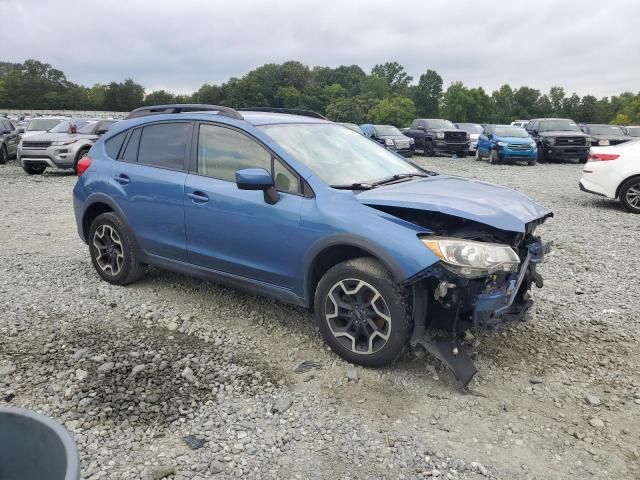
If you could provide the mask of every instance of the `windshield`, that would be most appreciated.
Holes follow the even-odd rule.
[[[60,123],[49,131],[52,133],[69,133],[70,125],[75,125],[78,130],[82,128],[88,121],[84,119],[74,119],[70,120],[66,120]]]
[[[421,174],[422,172],[400,157],[362,135],[337,125],[320,123],[321,124],[290,124],[264,125],[259,127],[294,157],[330,185],[349,185],[355,183],[370,183],[399,174]]]
[[[480,125],[476,124],[457,124],[458,128],[470,134],[481,134],[483,130],[483,129]]]
[[[627,127],[628,136],[629,135],[635,137],[640,137],[640,127]]]
[[[621,136],[625,135],[621,128],[614,126],[589,126],[588,129],[590,134],[597,135],[605,135]]]
[[[541,121],[540,125],[538,130],[541,132],[546,131],[571,131],[580,132],[580,131],[576,124],[568,120],[556,119],[558,120],[549,120]]]
[[[449,120],[433,119],[429,119],[431,120],[427,120],[429,129],[430,128],[437,129],[455,129],[455,127],[452,122],[448,121]]]
[[[496,127],[495,131],[495,135],[501,137],[507,137],[526,138],[530,135],[523,129],[519,127]]]
[[[65,119],[35,119],[31,121],[25,131],[45,131],[51,129],[60,123]]]
[[[98,122],[99,121],[89,121],[82,125],[83,126],[77,125],[78,126],[77,133],[88,134],[94,133],[93,132],[95,127]]]
[[[403,135],[396,127],[389,125],[375,125],[374,128],[378,136],[401,136]]]
[[[362,131],[359,126],[355,124],[345,123],[343,123],[339,124],[351,130],[360,134],[362,134]]]

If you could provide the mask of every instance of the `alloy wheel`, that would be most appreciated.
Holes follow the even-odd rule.
[[[370,284],[362,280],[356,279],[344,279],[334,284],[328,292],[325,302],[325,318],[332,334],[342,346],[357,354],[373,354],[382,349],[388,342],[391,332],[391,314],[386,302],[378,290]]]
[[[103,272],[111,276],[116,276],[121,272],[124,262],[124,249],[120,237],[115,229],[111,226],[107,224],[102,224],[95,230],[93,241],[93,245],[96,250],[96,262]]]
[[[627,189],[625,196],[627,203],[632,207],[636,209],[640,209],[640,182],[632,185]]]

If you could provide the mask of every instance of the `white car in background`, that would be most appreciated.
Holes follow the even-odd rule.
[[[516,120],[510,123],[511,126],[515,126],[523,128],[527,127],[526,126],[529,122],[529,120]]]
[[[30,120],[26,127],[20,131],[22,139],[47,132],[64,121],[70,119],[67,117],[58,116],[54,117],[40,117]]]
[[[640,214],[640,139],[613,146],[603,147],[592,147],[587,162],[583,168],[583,173],[580,182],[580,189],[587,192],[619,200],[624,209],[630,212]]]
[[[483,132],[483,128],[480,124],[472,123],[456,123],[455,126],[459,129],[464,131],[468,133],[470,138],[469,147],[469,152],[474,153],[476,152],[479,136]]]

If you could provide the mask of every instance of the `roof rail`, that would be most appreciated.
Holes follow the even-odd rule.
[[[288,114],[295,115],[304,116],[326,120],[328,120],[326,117],[319,113],[312,111],[300,109],[285,108],[265,107],[255,107],[251,108],[241,108],[237,110],[240,111],[267,112]]]
[[[133,110],[127,115],[126,119],[136,118],[139,117],[153,115],[177,113],[190,112],[200,112],[207,111],[216,112],[221,115],[240,120],[243,119],[242,115],[234,109],[228,107],[215,105],[203,104],[168,104],[164,105],[157,105],[140,107]]]

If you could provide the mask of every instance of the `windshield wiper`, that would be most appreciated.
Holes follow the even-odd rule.
[[[330,184],[331,188],[337,189],[350,190],[368,190],[374,188],[374,185],[364,182],[358,182],[356,183],[339,185],[331,185]]]
[[[412,177],[425,177],[432,176],[427,173],[404,173],[402,174],[395,174],[389,177],[372,183],[373,187],[374,186],[382,185],[394,182],[398,180],[404,179],[408,179]]]

